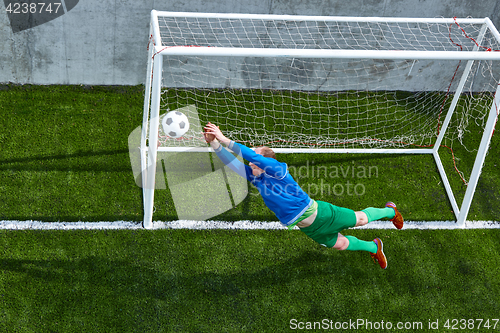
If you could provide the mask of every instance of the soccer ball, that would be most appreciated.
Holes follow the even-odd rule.
[[[183,136],[187,132],[189,128],[189,122],[187,116],[181,112],[177,111],[169,111],[163,118],[162,124],[164,132],[170,137],[175,138],[179,138]]]

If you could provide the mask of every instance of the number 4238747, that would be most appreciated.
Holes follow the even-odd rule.
[[[11,3],[6,7],[6,11],[10,14],[25,14],[32,13],[30,14],[40,13],[38,14],[45,13],[53,13],[57,14],[61,7],[61,3],[47,3],[42,2],[38,3]]]
[[[470,320],[462,319],[449,319],[443,324],[444,328],[449,329],[455,330],[474,329],[496,329],[498,328],[497,324],[499,323],[499,319],[485,319],[487,320],[479,319],[468,319]]]

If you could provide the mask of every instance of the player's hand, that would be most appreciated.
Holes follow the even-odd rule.
[[[204,128],[203,136],[204,136],[206,142],[208,143],[212,142],[216,138],[214,134],[212,134],[208,133],[206,128]]]
[[[206,135],[212,135],[218,140],[223,143],[227,144],[231,141],[229,139],[224,136],[219,127],[209,122],[204,128],[205,134]]]

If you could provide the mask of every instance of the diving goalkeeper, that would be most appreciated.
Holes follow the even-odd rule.
[[[252,183],[258,190],[267,206],[277,217],[283,225],[291,229],[296,225],[308,236],[321,245],[339,250],[360,251],[368,251],[383,269],[387,268],[387,260],[383,250],[383,244],[381,238],[376,238],[372,241],[366,241],[360,240],[353,236],[343,236],[340,232],[345,229],[366,225],[369,222],[383,218],[389,218],[397,229],[401,229],[404,223],[402,215],[398,211],[394,203],[388,202],[384,208],[375,208],[371,207],[358,211],[336,206],[326,202],[311,199],[300,187],[288,172],[287,164],[276,160],[274,152],[269,147],[259,147],[254,150],[226,138],[217,125],[208,123],[204,129],[205,140],[209,143],[223,163]],[[249,166],[241,163],[238,159],[221,145],[221,143],[249,162]]]

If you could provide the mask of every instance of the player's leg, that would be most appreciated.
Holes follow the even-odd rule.
[[[395,204],[389,201],[384,208],[379,208],[369,207],[359,212],[356,212],[356,217],[357,219],[356,226],[360,226],[365,225],[370,222],[378,220],[385,218],[389,218],[393,223],[397,229],[401,229],[403,227],[404,221],[402,216],[397,209]]]
[[[386,268],[387,264],[385,256],[382,250],[382,242],[378,238],[373,241],[362,241],[353,236],[344,236],[339,233],[343,230],[356,226],[359,217],[362,223],[369,223],[365,213],[357,213],[350,209],[339,207],[323,201],[318,201],[317,215],[314,221],[311,225],[300,228],[305,234],[318,243],[327,247],[339,250],[362,251],[366,251],[370,253],[372,257],[377,260],[382,268]]]
[[[366,213],[362,211],[357,211],[355,212],[356,218],[356,223],[355,227],[363,226],[369,223],[370,222]]]
[[[377,253],[377,244],[373,241],[366,241],[360,240],[353,236],[348,235],[344,236],[338,232],[337,240],[333,248],[340,250],[359,251],[367,251],[371,253]]]
[[[383,244],[380,238],[376,238],[375,240],[371,241],[366,241],[360,240],[353,236],[344,236],[339,233],[335,245],[332,247],[339,250],[358,251],[366,251],[370,252],[371,257],[379,263],[380,267],[384,269],[387,268],[387,260],[383,251]]]
[[[338,233],[337,241],[333,247],[334,249],[341,250],[341,251],[346,250],[349,245],[349,240],[344,236],[342,234]]]

